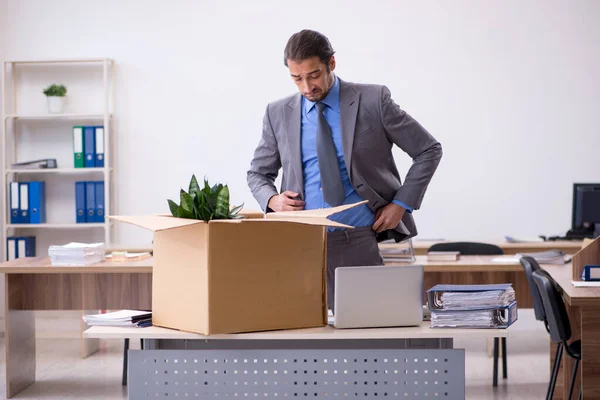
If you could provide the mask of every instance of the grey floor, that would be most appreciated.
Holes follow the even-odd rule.
[[[127,391],[121,384],[122,352],[123,341],[118,340],[108,340],[103,342],[101,351],[86,359],[80,357],[80,341],[76,339],[52,338],[43,338],[50,335],[39,335],[37,342],[37,382],[17,396],[16,399],[127,399]],[[492,360],[488,354],[486,340],[455,340],[455,348],[466,348],[466,387],[467,399],[542,399],[545,395],[549,369],[548,336],[541,323],[534,321],[532,310],[520,310],[518,324],[513,327],[508,344],[508,380],[501,380],[497,389],[492,388]],[[4,398],[5,388],[4,341],[0,340],[0,399]],[[53,318],[43,329],[52,329],[52,325],[65,326],[64,320]],[[139,348],[139,343],[132,343],[132,348]]]

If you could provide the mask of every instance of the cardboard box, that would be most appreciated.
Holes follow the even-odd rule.
[[[327,325],[326,282],[326,226],[349,227],[332,221],[326,217],[363,203],[357,203],[327,209],[272,213],[245,213],[245,219],[205,221],[164,216],[113,216],[109,218],[139,226],[154,231],[152,294],[153,325],[204,334],[234,333],[269,330],[317,327]]]

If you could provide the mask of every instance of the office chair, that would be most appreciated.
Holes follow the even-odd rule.
[[[429,247],[428,251],[458,251],[462,255],[503,255],[504,253],[500,247],[496,245],[486,243],[470,242],[445,242],[441,243],[436,243]],[[494,366],[493,371],[493,387],[497,387],[498,377],[499,338],[494,338],[493,359]],[[507,380],[507,362],[506,339],[504,336],[502,339],[502,352],[503,374],[503,378]]]
[[[503,255],[504,253],[500,247],[496,245],[486,243],[468,242],[445,242],[433,244],[427,251],[457,251],[464,255]]]
[[[524,269],[527,278],[529,290],[533,301],[534,312],[536,320],[543,321],[547,332],[550,333],[542,299],[533,276],[533,272],[541,270],[541,268],[536,260],[532,257],[528,256],[524,256],[519,260]],[[551,393],[554,393],[555,386],[563,351],[562,342],[558,342],[551,373],[550,381],[548,386],[546,398],[551,398]]]
[[[543,269],[535,270],[532,275],[537,287],[543,303],[551,339],[555,343],[561,343],[563,349],[571,358],[575,359],[575,364],[569,388],[568,400],[572,399],[573,387],[576,379],[579,363],[581,359],[581,340],[576,340],[569,344],[567,342],[571,337],[571,331],[569,318],[557,284],[549,274]],[[554,386],[556,382],[556,376],[554,376],[554,382],[551,382],[552,386],[552,391],[547,394],[547,399],[552,399],[554,392]],[[579,397],[581,400],[582,392],[581,387]]]

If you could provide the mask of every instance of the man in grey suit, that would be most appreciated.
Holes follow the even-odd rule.
[[[333,310],[334,292],[334,270],[339,266],[382,265],[383,261],[377,242],[388,239],[403,240],[418,234],[411,212],[419,209],[428,185],[442,157],[442,149],[440,143],[392,100],[389,89],[385,86],[350,83],[342,80],[334,74],[336,63],[332,47],[328,39],[319,32],[304,30],[291,36],[284,51],[284,62],[300,93],[268,104],[263,121],[262,135],[247,175],[248,184],[255,198],[265,212],[323,208],[367,200],[367,203],[332,216],[332,220],[357,227],[353,229],[328,228],[327,241],[327,278],[328,304]],[[414,160],[403,184],[392,155],[392,147],[394,143]],[[282,167],[281,194],[277,191],[274,182]]]

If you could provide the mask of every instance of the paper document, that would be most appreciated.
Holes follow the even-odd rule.
[[[147,311],[129,310],[122,310],[120,311],[99,314],[85,315],[81,318],[90,326],[145,326],[151,325],[151,321],[152,313]]]
[[[600,281],[571,281],[574,287],[600,287]]]
[[[71,266],[96,264],[104,261],[104,243],[84,243],[72,242],[62,246],[54,245],[49,246],[48,254],[49,254],[51,265],[56,266]]]
[[[491,260],[492,262],[497,263],[519,263],[520,261],[521,260],[517,257],[511,256],[504,256],[500,257],[496,257]]]

